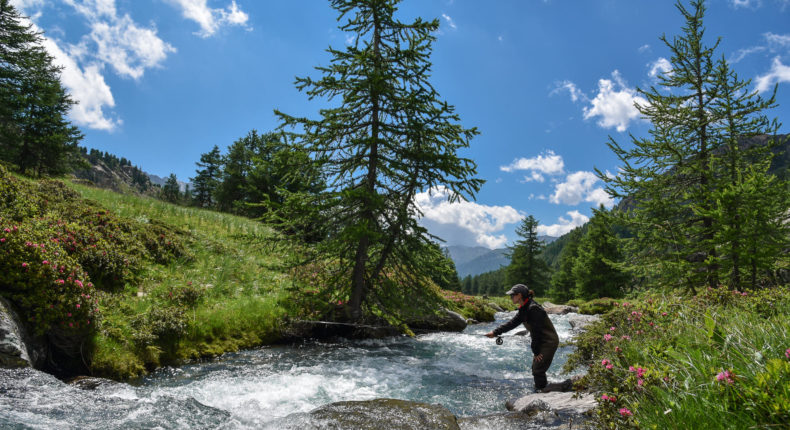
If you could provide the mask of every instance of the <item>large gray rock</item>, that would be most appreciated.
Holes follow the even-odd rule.
[[[600,320],[600,316],[596,315],[573,314],[568,316],[568,322],[571,326],[573,330],[577,331],[582,330],[586,326],[592,323],[596,322]]]
[[[31,367],[39,368],[43,365],[46,358],[46,344],[40,339],[36,339],[29,335],[17,315],[13,310],[9,302],[0,296],[0,367],[6,368]]]
[[[591,394],[578,394],[571,392],[550,392],[546,393],[540,393],[530,394],[515,400],[505,403],[508,410],[531,414],[543,411],[549,411],[558,413],[580,415],[585,413],[595,408],[596,404],[595,397]]]
[[[436,314],[427,315],[409,319],[406,322],[410,329],[416,333],[432,332],[439,331],[459,332],[464,330],[467,326],[467,320],[461,315],[447,309],[442,309]]]
[[[587,420],[583,417],[572,415],[565,415],[547,411],[543,411],[530,415],[518,412],[501,413],[481,416],[459,418],[458,423],[462,430],[476,430],[480,429],[493,430],[567,430],[589,428],[585,424]]]
[[[578,308],[573,306],[565,305],[558,305],[548,302],[544,302],[542,306],[547,313],[550,314],[564,315],[570,313],[578,313]]]
[[[486,305],[497,312],[503,312],[505,311],[502,307],[497,304],[493,302],[491,302]]]
[[[312,411],[308,414],[296,414],[277,421],[272,428],[283,430],[323,429],[330,429],[343,430],[347,429],[370,430],[422,430],[426,429],[449,430],[460,430],[456,417],[444,406],[393,399],[377,399],[366,401],[349,401],[335,403],[321,407]]]

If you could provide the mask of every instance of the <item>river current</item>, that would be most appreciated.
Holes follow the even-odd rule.
[[[513,316],[513,312],[497,314],[495,323],[471,325],[462,333],[442,333],[364,341],[310,342],[293,346],[272,346],[229,354],[207,361],[160,369],[133,385],[120,383],[101,384],[96,390],[82,390],[36,370],[0,370],[0,429],[105,429],[170,428],[215,429],[279,428],[291,418],[332,402],[381,398],[395,398],[443,405],[460,418],[505,412],[504,402],[532,391],[531,358],[528,336],[513,336],[517,329],[505,335],[502,346],[482,335]],[[572,347],[562,346],[556,355],[548,374],[550,382],[568,378],[560,372]],[[572,331],[566,316],[551,315],[562,342],[569,340]]]

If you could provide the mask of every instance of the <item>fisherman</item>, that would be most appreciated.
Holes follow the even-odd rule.
[[[533,354],[532,371],[534,379],[535,391],[540,392],[546,387],[547,383],[546,373],[550,366],[559,344],[559,339],[556,331],[545,310],[533,298],[535,293],[522,284],[515,284],[506,294],[510,295],[512,302],[519,306],[517,314],[512,319],[485,335],[490,338],[496,337],[515,328],[522,322],[529,332],[531,337],[531,347]]]

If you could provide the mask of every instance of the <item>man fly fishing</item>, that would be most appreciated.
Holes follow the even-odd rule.
[[[519,306],[517,314],[509,321],[485,335],[490,338],[496,337],[515,328],[522,323],[530,333],[531,339],[531,348],[533,353],[532,372],[534,379],[535,391],[540,392],[546,387],[547,383],[546,373],[550,366],[559,344],[559,339],[556,331],[545,310],[533,298],[535,293],[522,284],[515,284],[506,294],[510,295],[512,302]]]

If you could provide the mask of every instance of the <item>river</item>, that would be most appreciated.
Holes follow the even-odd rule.
[[[0,370],[0,428],[25,429],[105,429],[170,428],[217,429],[278,428],[292,417],[332,402],[381,398],[392,398],[442,404],[460,418],[505,412],[504,402],[532,391],[532,379],[528,364],[532,357],[528,347],[529,337],[506,334],[501,346],[483,335],[515,313],[497,313],[497,322],[473,325],[460,333],[442,333],[364,341],[312,342],[291,346],[271,346],[224,355],[215,359],[160,369],[135,384],[107,383],[94,390],[82,390],[36,370]],[[557,353],[548,375],[551,382],[567,378],[559,372],[572,348],[563,345]],[[551,315],[561,341],[570,339],[571,331],[567,316]]]

